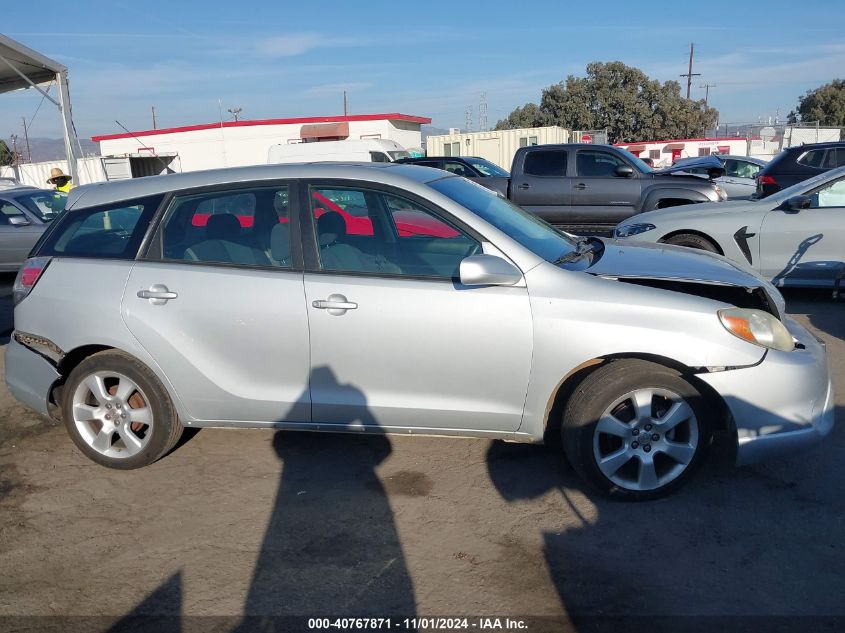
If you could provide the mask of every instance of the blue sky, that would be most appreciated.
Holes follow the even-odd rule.
[[[582,74],[588,62],[620,60],[664,81],[686,71],[689,42],[696,44],[694,96],[703,97],[702,83],[717,84],[710,91],[710,103],[720,110],[722,122],[748,122],[780,113],[783,118],[804,91],[845,74],[844,2],[806,0],[799,4],[777,0],[765,2],[638,2],[607,0],[600,2],[386,2],[379,0],[353,2],[217,1],[85,0],[58,3],[47,0],[35,4],[8,2],[2,11],[2,32],[69,66],[75,122],[81,137],[119,132],[115,118],[134,131],[151,127],[150,105],[156,106],[159,127],[218,121],[220,108],[242,107],[242,119],[342,114],[342,89],[347,89],[350,113],[400,112],[431,117],[436,127],[464,127],[466,107],[474,107],[473,122],[477,127],[479,95],[486,91],[490,126],[518,105],[539,99],[541,89],[572,74]],[[32,117],[42,97],[30,90],[0,96],[0,138],[21,132],[20,116]],[[32,124],[31,136],[59,136],[59,120],[46,101]]]

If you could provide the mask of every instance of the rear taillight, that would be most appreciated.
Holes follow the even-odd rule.
[[[759,185],[777,185],[777,181],[773,177],[769,175],[765,175],[761,176],[758,176],[757,180]]]
[[[27,259],[19,271],[15,280],[13,288],[13,297],[15,306],[29,294],[51,261],[51,257],[35,257]]]

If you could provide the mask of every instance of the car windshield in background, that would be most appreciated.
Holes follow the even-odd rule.
[[[430,187],[466,208],[500,230],[519,243],[547,261],[554,262],[562,256],[575,250],[576,242],[573,238],[557,230],[536,216],[527,212],[479,184],[462,178],[448,177],[429,183]]]
[[[48,222],[55,218],[64,210],[67,199],[67,194],[56,191],[37,191],[37,192],[25,195],[20,195],[16,197],[17,202],[34,214],[44,222]]]
[[[406,151],[387,151],[388,155],[390,156],[393,161],[398,161],[397,160],[410,157],[410,153]]]
[[[510,173],[491,162],[484,159],[480,159],[468,157],[464,160],[477,170],[484,176],[489,177],[502,177],[506,178],[510,177]]]
[[[626,149],[622,148],[618,148],[625,156],[628,160],[634,164],[635,168],[639,170],[642,173],[650,173],[654,171],[652,167],[630,152]]]

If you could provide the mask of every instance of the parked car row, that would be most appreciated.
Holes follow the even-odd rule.
[[[740,464],[789,453],[826,437],[833,425],[833,394],[823,345],[787,315],[781,293],[757,272],[720,256],[661,243],[577,238],[555,228],[491,190],[444,171],[415,165],[348,165],[312,163],[196,172],[78,187],[21,268],[14,287],[16,329],[6,351],[6,381],[14,396],[40,413],[61,419],[80,451],[101,465],[129,470],[155,462],[174,447],[184,427],[243,427],[472,436],[538,443],[558,433],[569,461],[585,479],[607,494],[626,499],[649,499],[679,487],[705,458],[714,431],[733,435]],[[636,195],[670,182],[716,197],[712,183],[696,176],[661,176],[635,167],[635,161],[610,149],[575,147],[520,152],[513,182],[540,188],[544,177],[596,184],[605,178],[637,182]],[[367,231],[350,232],[349,217],[367,218]],[[532,165],[546,166],[547,174],[526,176]]]
[[[0,190],[0,272],[13,272],[18,270],[35,244],[52,220],[64,210],[67,195],[62,192],[19,186]]]

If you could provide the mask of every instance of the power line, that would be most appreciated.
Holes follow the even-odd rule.
[[[709,104],[708,103],[709,93],[709,88],[713,87],[717,87],[717,84],[712,84],[706,83],[699,86],[701,88],[705,88],[705,105]]]

